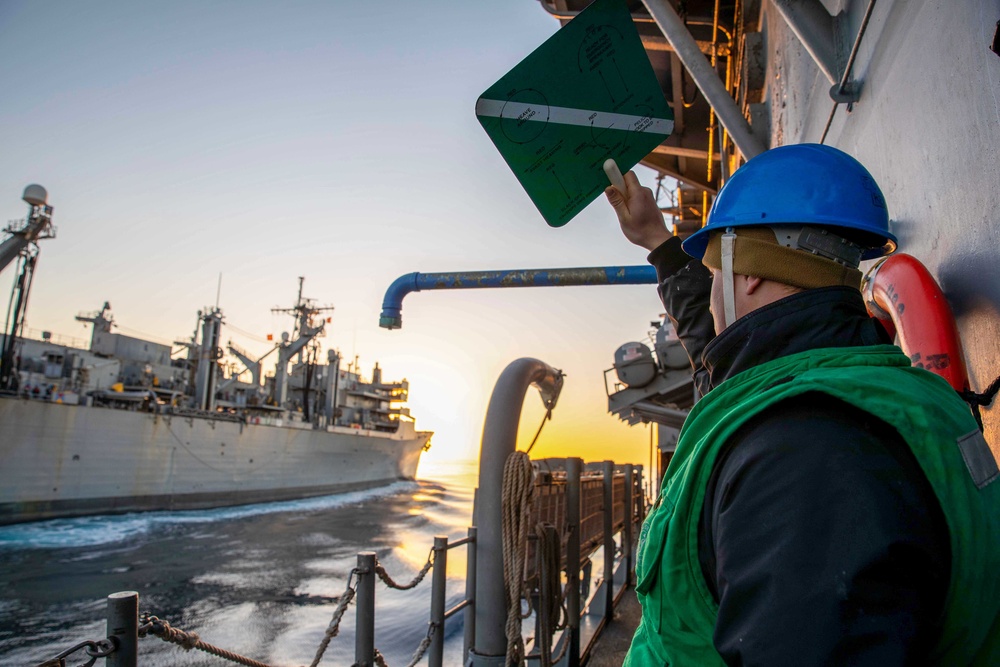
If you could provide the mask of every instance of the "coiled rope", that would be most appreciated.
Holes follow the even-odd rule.
[[[561,660],[569,642],[563,642],[562,649],[558,656],[552,656],[552,636],[555,631],[565,627],[566,621],[560,565],[561,561],[561,542],[559,534],[555,527],[547,523],[538,523],[535,528],[540,553],[539,590],[539,636],[538,641],[541,667],[550,667]]]
[[[534,497],[534,488],[531,463],[526,453],[515,451],[506,459],[503,478],[501,510],[502,514],[502,552],[504,568],[504,579],[507,607],[507,619],[505,629],[507,640],[505,667],[525,665],[525,648],[521,630],[521,601],[524,597],[524,577],[528,528]]]

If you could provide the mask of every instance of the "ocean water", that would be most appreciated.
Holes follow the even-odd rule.
[[[476,470],[473,464],[453,464],[421,469],[420,479],[371,490],[304,500],[200,511],[142,513],[41,522],[0,527],[0,666],[35,665],[82,641],[102,639],[106,634],[106,596],[129,589],[139,592],[139,607],[184,630],[198,632],[203,641],[276,666],[310,665],[360,551],[374,551],[394,580],[407,583],[426,562],[435,535],[447,535],[452,542],[465,537],[470,523]],[[375,643],[391,667],[406,665],[428,629],[431,578],[429,572],[423,583],[412,591],[396,591],[377,583]],[[234,664],[199,651],[188,651],[149,636],[139,642],[139,665],[154,667]],[[354,608],[352,604],[320,665],[342,666],[354,663]],[[464,597],[466,558],[465,546],[448,551],[447,609]],[[460,665],[463,639],[462,613],[446,622],[445,664]],[[84,653],[72,655],[70,664],[83,663]]]

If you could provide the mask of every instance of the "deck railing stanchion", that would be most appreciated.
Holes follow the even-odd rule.
[[[606,595],[604,613],[605,622],[610,622],[613,617],[614,603],[614,558],[615,554],[614,527],[614,461],[603,461],[603,467],[604,513],[603,517],[604,521],[603,545],[604,549],[604,580],[606,588]]]
[[[138,593],[134,591],[125,591],[109,595],[107,599],[107,636],[112,638],[117,648],[106,659],[106,666],[111,667],[136,667],[137,663],[138,639]]]
[[[640,525],[644,522],[645,516],[645,511],[647,500],[646,494],[644,490],[645,477],[644,475],[645,471],[643,465],[638,465],[636,468],[639,480],[639,486],[638,515],[638,522]],[[652,501],[651,497],[648,501]]]
[[[361,667],[374,667],[374,658],[375,644],[374,640],[376,557],[376,552],[360,552],[357,557],[358,581],[356,591],[356,626],[355,663]]]
[[[624,554],[626,558],[626,588],[633,585],[634,556],[633,549],[633,523],[635,519],[634,494],[635,490],[634,483],[634,469],[632,464],[627,464],[623,467],[625,471],[624,502],[625,512],[624,529],[622,541]]]
[[[527,655],[542,655],[539,648],[542,644],[541,637],[542,628],[541,609],[541,588],[542,554],[542,543],[532,529],[527,538],[530,553],[530,545],[534,543],[534,568],[536,584],[530,586],[530,603],[534,620],[534,637],[532,649]]]
[[[464,633],[463,664],[467,663],[470,650],[473,644],[475,635],[475,605],[477,542],[477,527],[471,525],[468,529],[467,560],[467,571],[465,597],[470,603],[464,611]]]
[[[566,516],[568,534],[566,553],[566,570],[568,586],[567,613],[569,630],[568,667],[580,667],[580,598],[581,588],[580,581],[581,523],[581,473],[583,462],[581,458],[568,458],[566,462],[567,479],[566,498]]]
[[[434,557],[432,573],[430,621],[433,627],[433,631],[429,648],[428,663],[430,667],[442,667],[443,663],[444,631],[446,593],[446,576],[448,541],[448,536],[434,536]]]

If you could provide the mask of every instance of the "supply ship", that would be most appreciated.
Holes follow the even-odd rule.
[[[223,312],[216,306],[199,311],[197,328],[191,339],[170,345],[117,333],[109,304],[75,319],[93,326],[89,347],[44,334],[38,339],[22,335],[24,313],[40,239],[55,235],[45,189],[32,184],[24,194],[31,209],[27,220],[7,227],[8,237],[0,246],[0,260],[18,262],[2,346],[0,378],[0,524],[84,515],[148,510],[195,509],[302,498],[385,484],[415,476],[421,454],[429,445],[431,432],[417,431],[407,407],[408,381],[385,382],[377,362],[369,378],[364,377],[354,361],[342,366],[340,353],[331,349],[318,364],[328,311],[302,295],[302,278],[295,306],[277,311],[295,315],[296,327],[258,359],[230,342],[225,349],[245,367],[223,367]],[[263,362],[272,353],[277,356],[273,374],[264,377]]]

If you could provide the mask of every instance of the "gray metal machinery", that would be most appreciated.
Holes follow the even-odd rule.
[[[613,368],[605,371],[605,384],[608,397],[608,411],[631,425],[654,422],[657,426],[658,471],[662,474],[673,453],[679,431],[687,415],[697,398],[692,379],[690,360],[668,320],[651,323],[656,327],[654,342],[655,355],[643,342],[627,342],[615,351]],[[608,385],[608,374],[615,371],[617,379],[612,387]]]
[[[215,411],[216,375],[217,362],[222,357],[222,351],[219,345],[222,321],[222,311],[216,308],[200,313],[202,324],[202,338],[198,353],[195,390],[196,400],[196,406],[197,410]]]
[[[326,417],[326,423],[333,426],[336,422],[337,397],[340,369],[340,354],[335,350],[328,350],[328,369],[326,379],[327,384],[325,394],[324,413]]]
[[[303,277],[299,277],[299,287],[296,305],[290,308],[272,308],[272,313],[283,313],[295,315],[297,323],[291,337],[288,333],[282,333],[282,341],[278,348],[278,358],[275,375],[274,400],[278,406],[283,407],[287,398],[288,374],[288,364],[295,355],[299,354],[299,363],[303,362],[302,353],[306,346],[313,338],[324,334],[326,320],[320,319],[318,325],[314,322],[315,316],[334,309],[330,306],[316,306],[313,299],[302,297]]]
[[[10,235],[0,245],[0,272],[13,261],[18,259],[18,274],[12,289],[5,322],[3,344],[0,348],[0,391],[16,391],[18,382],[15,353],[17,340],[21,334],[34,270],[38,255],[37,240],[55,237],[55,230],[51,221],[53,208],[47,204],[47,192],[41,185],[33,184],[25,188],[22,198],[30,206],[27,219],[12,222],[3,230]]]

